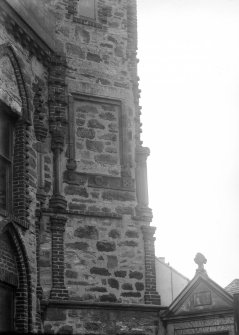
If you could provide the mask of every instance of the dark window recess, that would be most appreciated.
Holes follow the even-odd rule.
[[[6,285],[2,283],[0,283],[0,333],[2,332],[6,332],[13,331],[14,329],[14,290],[10,285]]]
[[[11,184],[13,152],[13,121],[10,114],[6,113],[4,109],[0,107],[0,209],[2,209],[10,211],[11,209]]]
[[[77,6],[77,11],[78,15],[93,19],[95,19],[96,5],[95,0],[79,0]]]

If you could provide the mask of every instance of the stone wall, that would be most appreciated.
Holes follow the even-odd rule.
[[[222,314],[218,315],[214,314],[215,315],[207,316],[202,316],[204,317],[197,316],[195,320],[180,320],[180,322],[174,321],[176,322],[169,322],[167,325],[167,334],[172,335],[174,334],[178,335],[195,334],[204,334],[226,333],[230,335],[234,335],[234,320],[233,315]]]
[[[128,309],[126,305],[122,306],[97,305],[91,306],[86,304],[78,307],[72,305],[71,307],[59,309],[54,306],[50,306],[45,313],[44,318],[45,320],[44,325],[44,329],[48,334],[52,334],[56,333],[61,334],[70,334],[75,333],[84,335],[88,334],[101,335],[106,334],[129,335],[155,335],[162,334],[162,325],[158,317],[158,310],[149,309],[142,307],[133,306]]]

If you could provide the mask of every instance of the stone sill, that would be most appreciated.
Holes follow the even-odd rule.
[[[152,312],[156,312],[163,311],[168,309],[168,307],[160,305],[142,304],[134,304],[116,303],[94,302],[85,302],[73,300],[55,300],[49,299],[51,300],[42,300],[41,302],[41,306],[43,310],[47,309],[48,308],[53,308],[76,309],[94,309],[117,310],[129,310],[133,311]]]

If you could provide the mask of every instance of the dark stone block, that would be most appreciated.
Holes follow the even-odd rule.
[[[138,232],[133,230],[130,230],[126,231],[125,235],[129,238],[138,238],[139,236]]]
[[[78,46],[74,44],[68,43],[66,43],[66,48],[67,54],[69,54],[73,56],[77,56],[77,58],[84,59],[85,59],[85,52]]]
[[[141,297],[141,293],[139,292],[124,292],[120,294],[122,295],[120,296],[127,297]]]
[[[76,279],[78,277],[78,273],[75,271],[70,270],[66,270],[65,274],[67,278]]]
[[[112,229],[109,233],[109,237],[114,238],[112,239],[120,238],[121,235],[119,231],[115,229]]]
[[[87,250],[89,246],[88,243],[84,242],[75,242],[73,243],[66,243],[66,247],[68,247],[75,250],[80,250],[85,251]]]
[[[108,128],[110,132],[118,132],[118,125],[116,123],[112,123],[108,125]]]
[[[95,161],[102,164],[115,165],[117,164],[118,160],[117,161],[117,156],[109,154],[98,154],[100,155],[95,155]]]
[[[69,325],[65,325],[61,327],[60,327],[56,334],[73,334],[73,327]]]
[[[120,243],[119,245],[122,246],[137,247],[138,245],[138,243],[136,241],[132,240],[127,240],[125,241]]]
[[[116,211],[118,214],[122,214],[133,215],[134,213],[134,211],[132,207],[118,207],[117,206]]]
[[[106,113],[101,113],[100,112],[99,117],[105,120],[112,121],[116,120],[116,118],[114,114],[109,112],[104,112]]]
[[[118,57],[123,57],[124,55],[124,51],[123,47],[119,46],[117,46],[114,51],[115,51],[115,55]]]
[[[104,143],[100,141],[94,141],[87,139],[86,142],[86,147],[88,150],[101,153],[103,151],[104,147]]]
[[[90,239],[97,240],[99,236],[98,230],[93,226],[82,226],[84,227],[79,227],[75,230],[74,235],[76,237],[81,238],[85,238]]]
[[[81,118],[83,118],[83,115],[81,114],[85,114],[89,115],[92,114],[96,115],[98,112],[96,106],[90,105],[82,105],[82,106],[77,108],[76,111],[76,113],[80,113]]]
[[[88,322],[84,324],[85,329],[88,331],[93,331],[93,332],[101,330],[100,329],[100,324],[93,322]]]
[[[119,284],[118,280],[114,279],[115,278],[110,278],[109,280],[108,278],[108,283],[111,288],[119,289]]]
[[[122,287],[123,290],[127,290],[132,291],[133,289],[133,288],[132,284],[128,283],[123,283],[121,287]]]
[[[88,52],[87,55],[87,60],[93,61],[99,63],[101,62],[101,57],[97,54],[92,53]]]
[[[78,127],[77,130],[77,136],[82,138],[93,139],[94,139],[95,135],[95,133],[94,129],[93,129]]]
[[[104,276],[110,276],[110,272],[106,269],[104,268],[94,267],[90,269],[90,273]]]
[[[96,119],[90,119],[88,122],[87,126],[90,128],[103,129],[105,129],[105,126]]]
[[[56,308],[51,308],[50,310],[49,308],[46,314],[46,321],[65,321],[66,319],[66,312],[64,310]]]
[[[114,273],[116,277],[121,277],[122,278],[126,277],[127,272],[123,270],[118,270],[120,271],[115,271]]]
[[[100,301],[103,302],[117,302],[117,299],[115,295],[111,293],[112,294],[104,295],[100,296]]]
[[[140,282],[136,282],[135,285],[136,290],[139,291],[143,291],[144,289],[144,284]]]
[[[134,278],[140,280],[143,278],[143,273],[136,271],[130,271],[129,276],[129,278]]]
[[[98,241],[96,245],[98,250],[99,251],[110,252],[115,250],[116,248],[116,247],[114,242]]]
[[[103,192],[102,195],[103,200],[107,200],[114,201],[112,200],[123,201],[134,201],[135,199],[135,197],[133,193],[119,191],[109,190]]]

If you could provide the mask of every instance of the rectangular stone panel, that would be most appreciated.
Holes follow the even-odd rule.
[[[120,145],[121,141],[120,130],[120,121],[121,107],[119,102],[114,103],[110,100],[102,99],[97,100],[97,98],[87,99],[75,100],[74,103],[74,113],[75,159],[78,173],[79,172],[90,174],[97,174],[115,177],[119,177],[121,174],[121,154]]]

